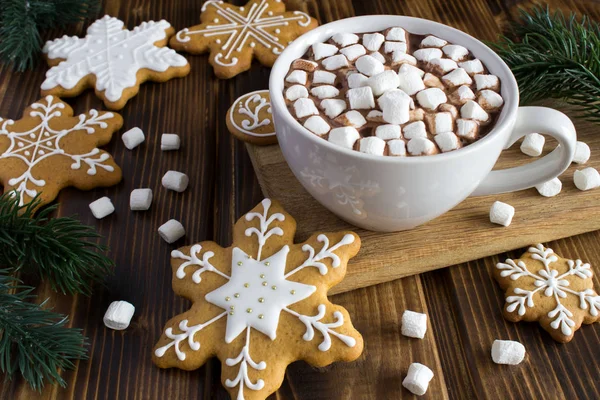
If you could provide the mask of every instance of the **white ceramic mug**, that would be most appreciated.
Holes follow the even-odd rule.
[[[303,35],[288,46],[275,63],[270,76],[270,93],[274,120],[280,148],[293,173],[311,195],[323,205],[341,218],[359,227],[377,231],[396,231],[410,229],[441,215],[471,195],[487,195],[526,189],[549,180],[559,175],[570,165],[575,151],[576,137],[575,129],[569,118],[559,111],[542,107],[518,107],[519,93],[516,81],[508,66],[488,47],[468,34],[436,22],[412,17],[377,15],[350,18],[323,25]],[[387,157],[365,154],[332,144],[308,131],[288,112],[283,96],[284,80],[294,60],[303,56],[312,44],[325,41],[338,32],[364,33],[383,30],[397,25],[414,34],[432,34],[469,49],[475,57],[480,59],[492,74],[497,75],[501,81],[501,92],[505,105],[493,129],[481,140],[455,151],[431,156],[409,157]],[[547,156],[523,166],[491,172],[502,150],[509,147],[524,135],[533,132],[541,132],[552,136],[561,144]]]

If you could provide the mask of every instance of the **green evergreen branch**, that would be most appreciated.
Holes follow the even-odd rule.
[[[19,205],[18,197],[11,191],[0,196],[0,265],[32,272],[51,283],[53,289],[68,294],[80,293],[90,295],[94,283],[102,282],[112,269],[114,262],[104,254],[108,248],[93,241],[101,236],[92,228],[82,224],[78,220],[67,217],[50,218],[49,214],[56,209],[56,205],[36,211],[41,201],[37,197],[24,207]]]
[[[584,16],[579,20],[573,13],[567,18],[559,11],[552,13],[546,8],[537,7],[528,12],[522,10],[520,20],[511,26],[512,37],[502,36],[499,42],[489,44],[511,68],[519,84],[522,105],[545,98],[560,99],[571,105],[576,106],[579,112],[578,116],[600,124],[600,25]]]

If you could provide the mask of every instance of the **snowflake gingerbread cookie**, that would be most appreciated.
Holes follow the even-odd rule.
[[[559,257],[551,249],[539,244],[531,248],[518,260],[507,259],[505,263],[497,263],[495,270],[495,277],[506,294],[505,318],[514,322],[522,320],[529,321],[538,321],[550,334],[555,340],[565,343],[572,339],[575,331],[584,323],[591,324],[600,319],[600,296],[593,290],[592,271],[590,265],[578,259],[574,261]]]
[[[218,78],[229,79],[250,68],[254,56],[265,66],[272,66],[279,55],[291,42],[304,33],[318,26],[318,22],[307,14],[299,11],[286,12],[282,0],[252,0],[244,6],[238,7],[219,0],[209,0],[202,5],[201,24],[181,30],[170,41],[170,46],[177,50],[182,50],[194,54],[199,54],[210,51],[210,61]]]
[[[189,73],[190,68],[186,59],[171,49],[164,47],[175,30],[165,20],[144,22],[130,31],[125,29],[123,21],[107,15],[90,25],[84,38],[64,36],[46,43],[43,50],[51,67],[47,72],[41,87],[43,95],[51,94],[61,97],[77,96],[87,88],[94,87],[97,96],[101,98],[109,109],[117,110],[123,108],[128,101],[138,93],[140,83],[149,80],[163,82],[175,77],[182,77]]]
[[[270,95],[268,90],[260,90],[243,95],[235,101],[228,111],[226,121],[228,129],[234,136],[243,141],[254,144],[261,145],[267,145],[277,143],[277,139],[273,122],[270,99]]]
[[[99,112],[93,109],[85,114],[74,116],[71,107],[54,96],[47,96],[33,104],[24,111],[22,119],[16,121],[0,119],[0,182],[6,192],[15,190],[20,199],[20,206],[29,203],[36,195],[40,194],[41,206],[54,200],[62,188],[73,186],[83,190],[87,190],[101,186],[110,186],[119,183],[123,174],[111,156],[97,147],[108,143],[115,131],[121,128],[123,122],[120,115],[112,112]]]
[[[173,285],[175,292],[191,300],[193,304],[190,310],[170,320],[154,350],[153,360],[160,368],[177,367],[187,370],[197,369],[211,357],[216,356],[222,361],[222,382],[234,399],[265,399],[281,385],[287,365],[301,359],[315,366],[324,366],[338,360],[351,361],[359,357],[363,348],[362,337],[354,328],[345,309],[328,301],[327,290],[344,278],[347,261],[360,249],[360,238],[352,232],[327,233],[315,234],[303,244],[293,244],[296,222],[278,203],[266,199],[235,224],[233,247],[223,248],[210,241],[172,251]]]

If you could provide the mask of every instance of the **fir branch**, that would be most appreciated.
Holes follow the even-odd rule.
[[[19,206],[18,196],[13,191],[0,195],[0,265],[33,272],[43,279],[48,279],[53,289],[68,294],[81,293],[90,296],[93,284],[102,282],[111,271],[113,266],[112,260],[102,253],[107,252],[107,247],[91,241],[101,237],[93,228],[82,224],[74,218],[64,217],[52,218],[48,216],[55,210],[56,206],[48,207],[36,212],[41,200],[37,197],[27,205]]]
[[[45,302],[41,304],[30,303],[37,297],[31,294],[34,288],[22,285],[18,280],[8,275],[7,270],[0,270],[0,339],[0,369],[10,380],[18,371],[34,390],[40,391],[43,387],[45,382],[58,383],[64,388],[67,384],[60,375],[59,370],[75,369],[74,360],[87,359],[87,354],[85,346],[87,342],[80,329],[66,327],[68,321],[66,317],[44,308]]]
[[[577,116],[600,124],[600,25],[585,16],[578,20],[573,13],[567,18],[559,11],[552,14],[548,8],[537,7],[528,12],[521,11],[521,20],[511,26],[512,38],[501,36],[500,42],[489,44],[504,60],[512,70],[519,84],[522,104],[546,98],[555,98],[577,107]]]

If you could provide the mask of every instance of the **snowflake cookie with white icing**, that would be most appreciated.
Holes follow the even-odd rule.
[[[228,129],[234,136],[243,141],[258,145],[267,145],[277,143],[277,139],[273,122],[270,99],[270,95],[268,90],[260,90],[254,92],[248,93],[242,96],[235,101],[228,111],[226,121]]]
[[[331,303],[327,298],[328,289],[341,281],[345,275],[347,263],[360,249],[360,238],[352,232],[322,233],[313,235],[305,242],[297,245],[293,242],[297,222],[276,202],[265,199],[250,212],[238,220],[234,228],[234,238],[232,247],[223,248],[212,242],[204,242],[172,251],[173,287],[176,293],[192,301],[192,308],[170,320],[154,350],[153,361],[161,368],[176,367],[187,370],[199,369],[210,357],[218,357],[222,364],[222,382],[234,399],[264,399],[281,386],[287,365],[297,360],[303,360],[320,368],[336,361],[353,361],[359,357],[363,349],[363,337],[353,328],[348,312],[340,306]]]
[[[123,108],[128,101],[138,93],[140,84],[148,80],[164,82],[175,77],[181,77],[189,74],[190,66],[186,59],[171,49],[165,47],[169,38],[176,32],[166,20],[144,22],[130,31],[125,28],[123,21],[107,15],[90,25],[84,38],[64,36],[47,42],[42,50],[51,66],[41,87],[43,96],[48,94],[63,97],[76,96],[88,88],[95,88],[96,95],[101,98],[109,109],[116,110]]]
[[[73,110],[69,105],[52,96],[47,96],[33,104],[24,111],[22,119],[15,121],[0,118],[0,182],[5,192],[14,191],[19,197],[21,205],[29,203],[36,195],[40,195],[41,205],[49,203],[57,197],[59,191],[68,186],[73,186],[83,190],[88,190],[96,187],[116,185],[121,180],[122,174],[111,155],[97,147],[108,143],[115,131],[121,128],[123,121],[119,114],[111,112],[99,112],[93,109],[84,114],[73,116]]]
[[[555,340],[565,343],[572,339],[575,331],[583,324],[592,324],[600,319],[600,297],[593,289],[593,273],[589,264],[581,261],[561,258],[550,249],[539,244],[531,248],[517,260],[507,259],[505,263],[497,263],[495,270],[495,277],[506,294],[505,318],[514,322],[523,321],[538,321],[550,334]]]
[[[235,6],[219,0],[209,0],[202,5],[201,24],[180,30],[170,41],[170,46],[177,50],[182,50],[194,54],[210,52],[209,60],[214,69],[216,76],[223,79],[229,79],[250,68],[254,56],[264,65],[270,67],[288,44],[304,33],[318,26],[318,22],[307,14],[299,11],[287,11],[282,0],[251,0],[244,6]]]

